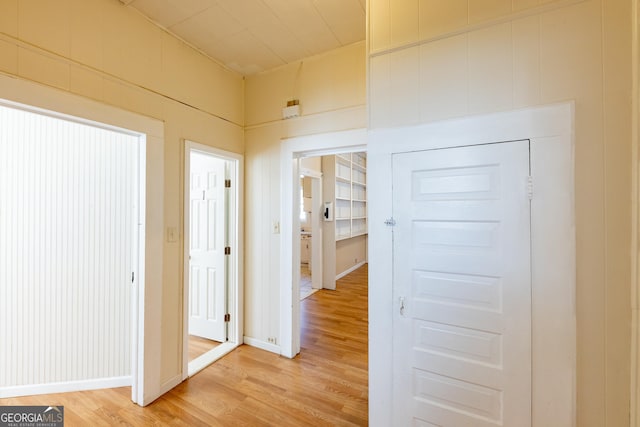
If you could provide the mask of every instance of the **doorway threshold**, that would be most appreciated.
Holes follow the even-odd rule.
[[[319,290],[320,289],[310,288],[308,289],[301,289],[300,296],[300,301],[301,301],[309,297]]]
[[[238,347],[238,343],[231,342],[227,342],[223,343],[198,357],[188,363],[188,377],[191,377],[229,353],[233,350]]]

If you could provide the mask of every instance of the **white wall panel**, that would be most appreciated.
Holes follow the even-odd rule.
[[[400,50],[411,50],[420,45],[420,103],[422,123],[491,112],[519,109],[571,100],[575,102],[575,168],[576,228],[578,237],[576,310],[578,319],[577,362],[577,393],[574,424],[582,426],[626,425],[629,417],[630,339],[631,312],[629,308],[630,264],[629,250],[631,246],[630,213],[632,140],[631,107],[628,96],[632,92],[631,63],[632,3],[622,0],[461,0],[420,0],[420,36],[401,46],[389,39],[389,0],[370,0],[369,5],[369,126],[374,129],[404,125],[391,111],[391,82],[414,78],[414,72],[398,73],[387,64],[394,61]],[[553,420],[545,424],[541,420],[553,413],[547,407],[536,421],[541,425],[570,425],[569,421]],[[415,103],[413,95],[405,99],[406,104]]]
[[[513,94],[513,46],[512,25],[511,22],[494,26],[470,33],[468,37],[468,65],[470,71],[468,75],[469,113],[474,114],[512,109]]]
[[[130,312],[131,275],[134,270],[134,237],[137,231],[136,221],[138,137],[46,116],[0,106],[0,338],[0,387],[6,387],[130,376]]]
[[[462,112],[468,112],[468,75],[470,71],[468,63],[468,37],[465,33],[458,36],[440,40],[420,46],[420,100],[421,122],[435,121],[454,117]]]

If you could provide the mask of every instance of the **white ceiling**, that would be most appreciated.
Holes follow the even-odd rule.
[[[365,39],[365,0],[120,0],[125,4],[136,9],[158,24],[228,67],[244,75],[252,74],[360,41]]]

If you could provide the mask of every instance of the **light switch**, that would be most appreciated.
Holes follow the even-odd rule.
[[[167,227],[167,242],[176,242],[178,239],[178,235],[177,228],[175,227]]]
[[[272,230],[273,234],[279,234],[280,232],[280,225],[279,221],[274,221],[272,224]]]

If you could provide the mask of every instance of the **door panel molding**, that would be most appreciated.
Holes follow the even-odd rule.
[[[225,322],[227,291],[227,274],[225,248],[227,241],[228,218],[226,218],[225,179],[226,160],[191,149],[190,154],[190,175],[189,260],[189,334],[224,343],[227,339]]]
[[[393,347],[394,355],[394,424],[413,425],[415,417],[424,422],[442,425],[527,425],[531,417],[531,311],[530,202],[526,185],[529,174],[529,140],[514,142],[424,151],[393,155],[393,202],[394,216],[393,282],[394,300],[402,305],[394,311]]]
[[[368,140],[370,211],[369,260],[370,264],[369,323],[369,415],[372,425],[393,425],[394,415],[392,411],[393,355],[389,340],[393,333],[393,314],[394,310],[392,266],[392,186],[391,163],[393,154],[443,148],[459,147],[527,139],[531,141],[531,174],[533,178],[533,199],[531,204],[532,326],[532,418],[535,426],[575,426],[576,397],[575,228],[574,199],[574,104],[570,102],[514,111],[468,117],[409,127],[370,130]]]

